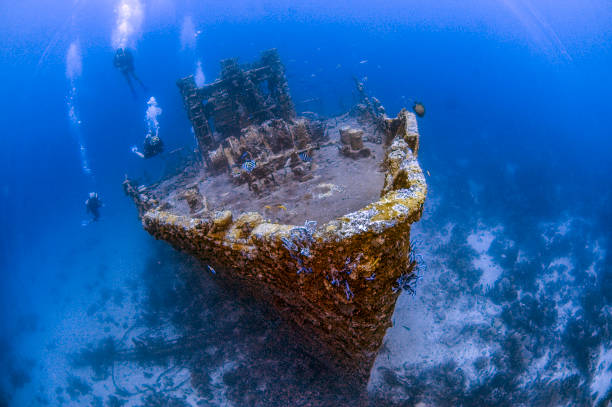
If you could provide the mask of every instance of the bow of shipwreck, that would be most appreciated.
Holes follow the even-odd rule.
[[[124,184],[125,191],[135,202],[144,228],[156,238],[165,240],[178,250],[189,253],[216,271],[216,277],[272,306],[296,331],[296,338],[307,352],[362,383],[367,382],[370,370],[389,326],[401,285],[414,273],[414,262],[409,261],[411,224],[420,219],[427,192],[426,180],[417,160],[419,137],[415,116],[403,109],[396,118],[387,118],[376,98],[368,98],[358,82],[361,100],[351,114],[318,122],[296,117],[282,66],[275,51],[267,51],[258,64],[240,68],[234,60],[222,62],[222,78],[211,84],[199,89],[190,77],[178,82],[203,160],[192,164],[181,174],[154,185],[140,187],[128,179]],[[343,176],[347,186],[368,181],[359,172],[359,160],[369,165],[370,145],[373,152],[379,147],[378,162],[381,182],[373,199],[354,210],[316,222],[297,216],[292,224],[270,214],[270,204],[256,209],[272,191],[302,185],[305,191],[318,176],[314,168],[318,156],[338,154],[338,162],[332,162],[333,168],[343,165],[344,159],[350,167]],[[229,186],[225,196],[241,188],[254,196],[250,211],[214,198],[219,188],[212,186],[216,179],[224,179]],[[283,136],[289,140],[286,146],[272,143]],[[334,203],[329,191],[320,195]],[[211,128],[211,118],[215,120],[215,130]],[[254,168],[243,164],[252,160]],[[269,89],[260,90],[263,81]]]

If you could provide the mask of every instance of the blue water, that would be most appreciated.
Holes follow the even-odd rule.
[[[26,0],[0,3],[0,127],[2,131],[0,154],[0,268],[1,272],[0,405],[110,405],[154,405],[153,397],[171,397],[177,405],[283,405],[280,395],[235,378],[248,377],[249,346],[239,335],[223,337],[223,352],[236,352],[210,362],[208,391],[171,386],[145,390],[145,366],[124,367],[123,386],[144,391],[117,392],[107,380],[93,380],[91,367],[76,367],[72,355],[106,337],[120,337],[145,314],[160,319],[178,302],[174,270],[196,267],[142,230],[134,207],[120,189],[125,174],[154,182],[171,166],[162,158],[143,161],[129,151],[131,146],[143,144],[147,100],[153,95],[162,109],[159,130],[168,150],[194,148],[194,140],[174,81],[195,71],[199,60],[207,83],[217,77],[220,58],[237,57],[248,63],[266,49],[277,48],[285,65],[294,102],[319,97],[321,102],[301,109],[332,116],[348,109],[354,101],[352,77],[365,78],[368,91],[383,103],[390,117],[416,99],[425,103],[427,114],[420,122],[422,167],[428,171],[429,196],[424,218],[412,233],[423,242],[422,252],[428,267],[414,297],[403,294],[369,382],[369,397],[378,405],[608,405],[612,397],[612,159],[612,102],[612,4],[606,1],[566,2],[517,0],[462,2],[308,2],[177,2],[169,0],[108,0],[103,2]],[[113,32],[121,31],[116,11],[121,4],[142,7],[142,20],[123,36],[134,50],[136,72],[148,88],[133,97],[122,76],[113,67]],[[84,202],[90,191],[98,191],[104,203],[101,220],[86,226]],[[310,405],[326,405],[340,390],[313,386],[304,395]],[[286,383],[309,383],[314,373],[302,367],[287,371]],[[78,40],[80,72],[67,74],[67,53]],[[249,313],[250,307],[220,300],[220,306],[266,322],[271,316]],[[165,280],[170,291],[152,291],[151,274]],[[198,34],[180,38],[188,16]],[[206,279],[212,298],[223,297],[212,279]],[[336,405],[349,404],[350,395],[338,395]],[[70,120],[70,103],[75,107],[80,124]],[[282,360],[280,344],[267,357]]]

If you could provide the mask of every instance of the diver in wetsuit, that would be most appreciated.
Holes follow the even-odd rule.
[[[159,136],[151,133],[148,133],[145,138],[143,145],[143,152],[138,151],[136,146],[132,147],[131,151],[136,154],[140,157],[146,159],[153,157],[162,153],[164,147],[163,142]]]
[[[141,85],[144,90],[146,90],[146,86],[142,82],[135,73],[134,69],[134,65],[133,56],[130,50],[126,48],[119,48],[116,52],[114,59],[114,65],[125,77],[132,93],[135,95],[135,90],[131,78],[133,78]]]
[[[85,201],[86,211],[92,215],[92,222],[98,221],[100,216],[99,210],[102,206],[102,202],[97,193],[95,192],[91,192],[88,199]]]

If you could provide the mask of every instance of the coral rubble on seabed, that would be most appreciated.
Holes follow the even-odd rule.
[[[413,229],[413,236],[427,243],[422,254],[429,262],[428,273],[422,276],[417,297],[401,296],[393,317],[394,325],[389,331],[372,373],[369,389],[380,403],[422,403],[426,405],[488,404],[511,405],[522,404],[603,405],[612,398],[610,376],[612,342],[608,341],[612,314],[610,306],[592,310],[586,298],[598,301],[591,290],[595,283],[594,274],[604,257],[598,241],[580,244],[581,233],[588,223],[578,218],[568,218],[553,224],[541,224],[537,247],[523,247],[507,234],[502,221],[488,227],[482,222],[474,223],[471,231],[453,223],[431,231],[420,225]]]

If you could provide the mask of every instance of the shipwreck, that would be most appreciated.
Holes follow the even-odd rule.
[[[143,226],[150,234],[199,259],[204,267],[232,289],[240,290],[267,303],[296,330],[296,339],[308,353],[361,383],[365,383],[391,319],[400,290],[408,284],[415,271],[415,259],[411,256],[410,225],[420,219],[427,192],[426,180],[418,162],[419,136],[415,115],[404,109],[394,118],[388,118],[379,101],[367,95],[361,83],[356,81],[359,101],[351,111],[337,117],[322,119],[298,117],[290,94],[284,68],[275,49],[263,53],[260,60],[250,65],[239,65],[236,59],[222,61],[220,79],[198,88],[192,76],[180,79],[177,83],[197,141],[198,159],[188,164],[182,172],[152,185],[139,185],[128,179],[123,188],[136,204]]]

